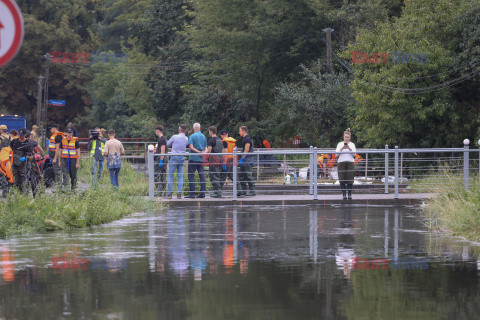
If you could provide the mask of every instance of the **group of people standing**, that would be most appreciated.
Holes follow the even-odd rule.
[[[77,183],[77,172],[79,168],[80,160],[80,146],[78,137],[74,136],[74,129],[68,128],[65,133],[60,131],[57,123],[50,126],[51,136],[48,142],[49,157],[53,167],[56,183],[63,186],[63,191],[68,191],[68,185],[70,181],[71,191],[75,190]],[[119,174],[121,167],[121,155],[125,155],[125,151],[121,142],[115,138],[115,129],[108,130],[108,140],[103,137],[106,131],[102,131],[98,126],[95,129],[90,131],[88,148],[91,165],[92,181],[92,186],[97,186],[102,174],[105,160],[110,174],[111,183],[115,190],[118,190],[119,184]]]
[[[221,155],[221,153],[232,153],[236,145],[236,139],[229,137],[227,130],[218,131],[215,126],[209,127],[209,141],[201,131],[200,123],[194,123],[193,132],[187,139],[186,135],[187,125],[181,124],[178,129],[178,134],[174,135],[167,141],[163,134],[164,128],[160,125],[155,128],[155,132],[158,137],[156,152],[159,156],[155,171],[160,191],[164,192],[167,187],[166,197],[171,199],[173,195],[174,176],[177,172],[177,199],[182,197],[185,156],[180,154],[185,154],[188,148],[188,176],[189,190],[185,198],[206,198],[206,182],[204,168],[206,164],[209,168],[209,176],[213,189],[210,196],[214,198],[222,198],[222,192],[225,181],[228,177],[233,181],[233,170],[234,160],[233,155]],[[248,134],[247,126],[241,126],[238,133],[243,137],[242,154],[238,160],[239,173],[238,177],[237,192],[237,197],[255,196],[255,186],[252,173],[253,165],[253,155],[248,154],[253,152],[253,140]],[[199,177],[200,191],[196,193],[195,172],[197,172]],[[172,148],[167,170],[167,156],[168,148]],[[168,183],[165,181],[168,176]]]
[[[64,132],[60,132],[58,124],[51,124],[50,129],[51,136],[46,142],[48,158],[46,158],[43,150],[38,142],[39,136],[35,125],[30,133],[26,128],[21,128],[17,131],[12,129],[8,135],[8,128],[5,124],[0,126],[0,152],[7,157],[0,163],[0,186],[3,190],[3,196],[5,197],[12,182],[23,193],[25,182],[29,180],[33,192],[35,196],[36,188],[42,177],[39,168],[39,163],[45,159],[44,170],[49,163],[52,167],[54,178],[52,179],[63,192],[75,191],[77,184],[77,173],[80,166],[80,145],[77,131],[70,122]],[[112,129],[108,131],[108,141],[102,137],[104,133],[100,128],[95,128],[91,133],[88,149],[91,160],[92,178],[92,185],[96,186],[101,177],[106,157],[107,167],[110,172],[111,183],[117,191],[119,184],[118,179],[121,166],[121,157],[125,152],[123,146],[119,140],[115,139],[115,131]],[[7,164],[2,167],[3,162]]]

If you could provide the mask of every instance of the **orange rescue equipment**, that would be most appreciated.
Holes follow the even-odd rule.
[[[331,167],[330,168],[334,166],[336,162],[336,155],[334,154],[322,154],[318,156],[317,157],[317,163],[322,169],[325,163],[324,162],[325,158],[327,161],[326,163],[327,167]]]
[[[221,141],[227,142],[227,152],[229,153],[233,153],[233,151],[236,145],[236,139],[235,139],[231,137],[226,137],[228,138],[225,138]],[[227,158],[229,159],[233,159],[233,155],[228,155]]]
[[[359,162],[364,161],[364,158],[362,157],[358,154],[357,153],[354,160],[354,164],[358,164]]]
[[[13,162],[13,153],[11,148],[9,147],[5,147],[1,149],[0,154],[0,174],[3,174],[7,179],[9,183],[13,183],[13,174],[12,170]]]

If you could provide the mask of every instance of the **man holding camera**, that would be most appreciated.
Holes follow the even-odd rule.
[[[103,171],[104,161],[104,150],[106,139],[103,139],[100,135],[100,128],[96,127],[95,129],[90,131],[90,138],[88,146],[91,162],[92,186],[95,187],[100,179]]]

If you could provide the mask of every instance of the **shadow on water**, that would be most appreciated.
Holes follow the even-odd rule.
[[[10,319],[50,318],[61,319],[293,319],[476,319],[480,300],[479,275],[480,263],[478,246],[438,234],[428,233],[417,209],[405,207],[307,206],[250,207],[178,208],[150,214],[136,214],[117,222],[88,229],[11,238],[0,243],[0,316]]]

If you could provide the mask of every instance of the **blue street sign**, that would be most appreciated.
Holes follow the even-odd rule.
[[[63,100],[49,100],[49,105],[56,106],[65,106],[65,101]]]

